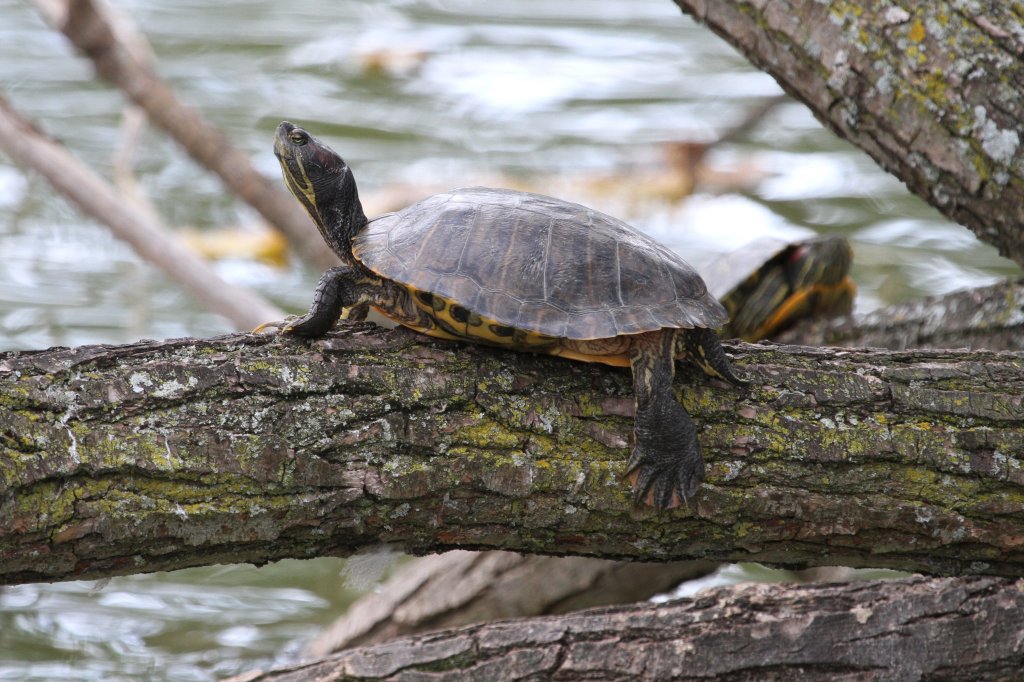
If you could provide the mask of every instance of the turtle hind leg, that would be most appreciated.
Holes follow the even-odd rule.
[[[724,352],[719,338],[715,331],[705,328],[696,328],[689,330],[683,330],[679,333],[680,338],[677,344],[677,355],[685,357],[710,376],[721,378],[737,386],[747,386],[750,382],[736,376],[730,363]]]
[[[630,353],[636,403],[635,446],[627,468],[627,476],[633,479],[634,501],[638,506],[646,503],[660,510],[678,506],[694,495],[704,478],[704,463],[697,440],[695,425],[683,407],[676,401],[673,389],[674,361],[676,330],[664,330],[637,336]]]

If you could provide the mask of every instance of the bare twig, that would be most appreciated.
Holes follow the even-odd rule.
[[[40,173],[60,192],[87,214],[105,223],[117,237],[127,242],[144,258],[155,265],[210,309],[230,319],[240,329],[250,329],[262,322],[280,318],[284,313],[254,293],[224,281],[204,262],[171,236],[152,213],[140,210],[123,200],[110,185],[19,114],[4,99],[0,97],[0,145],[19,163]]]
[[[123,47],[118,38],[126,29],[115,30],[115,26],[128,23],[127,17],[121,16],[114,22],[105,3],[98,0],[35,0],[37,6],[50,23],[65,34],[74,45],[93,61],[97,73],[120,88],[128,98],[146,111],[150,119],[174,138],[198,162],[218,175],[228,187],[284,233],[300,255],[313,265],[324,268],[337,264],[337,259],[330,251],[301,208],[281,187],[255,170],[248,156],[233,147],[224,133],[214,127],[195,110],[181,102],[171,88],[146,64],[139,63],[132,51]],[[131,33],[141,36],[134,28]]]

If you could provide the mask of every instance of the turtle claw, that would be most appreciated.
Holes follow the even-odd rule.
[[[704,464],[694,439],[691,447],[686,447],[682,457],[674,452],[666,453],[638,445],[634,450],[628,465],[627,474],[633,485],[633,501],[636,506],[650,506],[659,511],[680,507],[693,497],[704,479]]]
[[[265,322],[254,328],[251,332],[253,334],[259,334],[269,329],[276,329],[280,333],[285,333],[290,331],[292,321],[293,322],[299,318],[293,315],[287,317],[282,320]]]
[[[337,316],[327,316],[319,314],[315,314],[311,312],[301,317],[293,316],[285,319],[286,325],[280,328],[281,332],[292,335],[307,338],[314,338],[322,336],[329,331],[336,321]]]
[[[734,372],[732,366],[725,354],[718,336],[712,329],[697,328],[682,335],[682,344],[686,357],[709,376],[720,378],[738,387],[745,387],[750,385],[751,381],[738,377]]]

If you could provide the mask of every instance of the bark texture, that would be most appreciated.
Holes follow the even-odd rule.
[[[715,563],[698,561],[657,564],[606,561],[579,557],[563,558],[495,552],[474,553],[455,551],[420,559],[404,567],[378,589],[362,597],[309,645],[307,654],[321,656],[347,648],[381,642],[396,637],[505,618],[568,612],[582,608],[641,601],[714,567]],[[932,347],[963,347],[996,350],[1024,350],[1024,281],[1006,281],[992,285],[884,308],[867,315],[808,322],[782,335],[783,342],[810,345],[870,346],[897,349]],[[828,578],[808,577],[804,580],[839,579],[828,567],[803,572],[831,571]]]
[[[232,682],[294,682],[329,679],[424,680],[556,679],[561,680],[830,680],[1014,680],[1024,668],[1024,584],[996,578],[917,579],[806,586],[752,585],[703,592],[691,600],[607,608],[562,616],[493,623],[351,650],[323,659],[235,677]]]
[[[866,3],[843,0],[675,0],[676,4],[740,50],[756,66],[772,75],[788,93],[804,102],[827,127],[867,152],[876,162],[949,217],[973,230],[981,240],[996,246],[1002,254],[1024,266],[1024,29],[1024,0],[944,0],[910,3]]]
[[[1024,564],[1024,357],[1021,353],[844,351],[776,346],[737,345],[739,369],[753,384],[746,392],[683,370],[676,377],[683,401],[700,425],[709,478],[690,508],[662,514],[633,508],[623,475],[633,423],[630,376],[623,370],[435,341],[401,330],[383,331],[361,324],[309,345],[293,339],[244,335],[0,355],[0,582],[88,578],[223,562],[264,562],[280,558],[346,554],[383,541],[419,554],[461,548],[656,560],[748,560],[799,565],[879,566],[944,573],[1021,574]]]
[[[867,346],[900,350],[908,348],[963,348],[1019,351],[1024,350],[1024,280],[1000,282],[989,287],[981,287],[889,306],[866,315],[849,316],[832,320],[819,320],[808,322],[780,335],[779,340],[785,343],[855,347]]]

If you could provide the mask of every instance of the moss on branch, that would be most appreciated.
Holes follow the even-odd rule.
[[[632,404],[629,372],[550,358],[428,340],[409,333],[358,326],[309,345],[292,339],[241,335],[0,355],[0,457],[2,461],[0,579],[7,582],[93,577],[226,561],[261,563],[279,558],[342,554],[385,541],[419,553],[462,547],[659,560],[695,558],[809,564],[875,565],[946,573],[979,572],[1020,575],[1024,529],[1024,354],[947,351],[895,352],[742,345],[733,348],[738,366],[753,383],[745,392],[687,370],[679,373],[680,398],[699,423],[709,477],[691,508],[663,514],[632,508],[623,474],[632,436]]]

